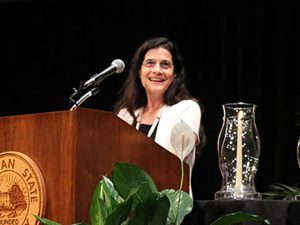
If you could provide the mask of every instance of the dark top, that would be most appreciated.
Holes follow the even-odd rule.
[[[139,129],[139,130],[145,134],[146,135],[148,135],[149,130],[151,129],[152,125],[144,124],[140,124]],[[155,140],[156,133],[158,125],[158,123],[157,123],[155,128],[150,137],[151,139]]]

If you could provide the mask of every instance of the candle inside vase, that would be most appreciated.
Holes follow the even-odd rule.
[[[236,177],[235,186],[238,190],[241,187],[242,183],[242,121],[243,113],[241,110],[238,114],[238,118],[237,135],[237,143],[236,160]]]

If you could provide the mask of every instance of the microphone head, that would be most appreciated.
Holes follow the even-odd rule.
[[[116,72],[114,73],[119,73],[123,72],[123,71],[125,67],[125,66],[124,62],[120,59],[115,59],[111,64],[116,67]]]

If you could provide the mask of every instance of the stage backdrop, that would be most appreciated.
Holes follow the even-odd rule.
[[[295,113],[300,111],[300,76],[299,72],[300,32],[300,1],[260,1],[237,1],[199,0],[197,4],[186,1],[168,1],[152,0],[127,1],[121,0],[99,1],[36,1],[1,0],[0,5],[0,17],[1,39],[0,45],[1,103],[0,116],[43,112],[70,109],[69,97],[73,92],[72,88],[78,86],[80,81],[85,81],[94,74],[106,68],[115,59],[120,58],[126,63],[126,70],[121,74],[110,76],[101,83],[99,94],[85,102],[82,106],[111,111],[126,77],[128,65],[136,47],[149,37],[158,36],[165,36],[175,41],[184,54],[188,76],[187,81],[190,92],[201,100],[205,108],[203,119],[207,134],[208,144],[199,158],[193,172],[193,188],[196,199],[212,199],[214,194],[220,187],[222,179],[219,170],[217,158],[217,139],[222,123],[222,104],[241,101],[258,104],[256,120],[262,144],[260,164],[256,179],[257,190],[262,192],[265,186],[277,182],[293,185],[300,181],[300,169],[296,160],[296,147],[299,131],[296,126],[296,118]]]

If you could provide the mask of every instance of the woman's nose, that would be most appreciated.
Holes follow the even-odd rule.
[[[161,72],[162,71],[162,67],[161,67],[160,63],[156,63],[153,69],[154,71],[158,71]]]

